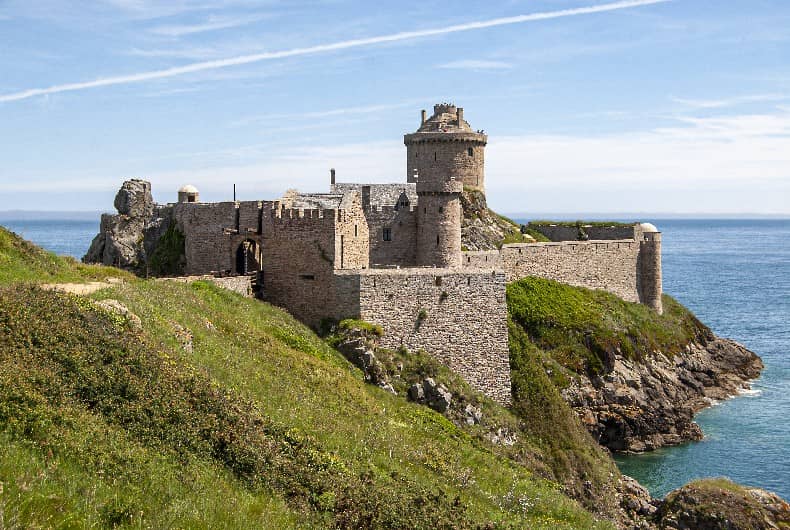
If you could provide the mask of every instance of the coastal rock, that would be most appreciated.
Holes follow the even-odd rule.
[[[101,218],[100,231],[94,239],[83,260],[87,263],[96,263],[128,269],[136,269],[144,257],[144,249],[140,243],[144,240],[145,219],[123,215],[117,215],[103,214]]]
[[[119,214],[105,214],[101,216],[100,231],[94,238],[82,261],[86,263],[95,263],[122,268],[139,273],[147,273],[149,258],[153,256],[159,243],[173,222],[171,208],[167,206],[157,207],[153,201],[150,183],[143,180],[133,179],[124,182],[117,194],[114,203]]]
[[[725,479],[708,479],[688,484],[668,494],[660,504],[654,518],[657,527],[663,529],[736,530],[766,530],[790,527],[790,505],[778,496],[764,490],[747,488],[733,483]]]
[[[151,185],[148,181],[137,179],[131,179],[123,183],[114,200],[114,205],[119,214],[140,218],[147,218],[152,216],[154,209],[154,203],[151,191]]]
[[[763,366],[758,356],[736,342],[711,336],[706,340],[690,344],[686,350],[670,358],[657,351],[648,359],[638,362],[617,356],[612,363],[611,370],[603,376],[591,378],[582,375],[563,390],[563,396],[598,442],[614,451],[641,452],[703,438],[702,431],[693,420],[694,414],[714,401],[733,396],[749,386],[748,381],[758,376]]]

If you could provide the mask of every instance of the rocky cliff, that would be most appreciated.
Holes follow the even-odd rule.
[[[522,233],[519,225],[508,219],[495,213],[487,207],[485,194],[479,190],[465,189],[461,196],[461,202],[463,214],[462,221],[462,249],[471,251],[488,250],[497,250],[504,243],[535,242],[532,237]]]
[[[178,236],[170,207],[156,205],[153,200],[150,182],[137,179],[124,181],[113,202],[118,214],[103,214],[101,218],[100,230],[83,259],[84,263],[95,263],[119,267],[141,274],[177,274],[183,272],[183,248],[180,253],[171,246],[179,244]],[[183,239],[179,243],[183,247]]]
[[[596,440],[612,451],[640,452],[702,438],[702,432],[693,420],[694,414],[712,402],[730,397],[749,387],[749,381],[759,376],[763,366],[758,356],[735,342],[717,337],[689,311],[669,296],[664,296],[665,311],[662,316],[639,304],[627,303],[608,293],[573,287],[537,278],[527,278],[508,285],[508,306],[511,320],[529,339],[547,374]]]
[[[595,439],[613,451],[641,452],[703,438],[703,433],[693,419],[695,413],[717,400],[726,399],[749,387],[749,381],[759,376],[763,366],[758,356],[734,341],[711,336],[705,342],[690,342],[682,352],[670,357],[659,351],[640,361],[630,360],[616,355],[611,370],[600,376],[581,375],[562,391],[562,395],[577,413]]]

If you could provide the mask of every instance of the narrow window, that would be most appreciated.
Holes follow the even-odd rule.
[[[467,277],[467,284],[468,286],[471,285],[471,278],[469,277]]]
[[[438,276],[435,279],[435,285],[437,286],[441,286],[442,284],[442,277]]]
[[[315,276],[311,274],[304,274],[300,275],[300,278],[304,280],[314,280],[315,278]]]
[[[439,235],[437,235],[436,238],[436,245],[438,246],[440,241],[439,239]]]
[[[434,159],[436,162],[437,158],[437,154],[435,151],[434,155]]]
[[[469,157],[473,157],[474,156],[474,152],[472,147],[469,147],[467,150],[468,155]]]
[[[358,225],[355,224],[354,227],[354,237],[357,237],[358,235]]]
[[[386,241],[391,241],[391,229],[389,228],[384,228],[383,231],[383,240]]]
[[[443,211],[443,207],[440,206],[439,209],[439,213],[442,213]]]

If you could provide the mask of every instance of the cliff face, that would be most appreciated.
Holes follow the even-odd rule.
[[[520,226],[488,209],[485,194],[479,190],[465,189],[461,196],[461,203],[463,212],[461,229],[462,237],[462,249],[472,251],[499,249],[503,243],[534,242],[533,238],[520,232]]]
[[[703,434],[693,419],[694,414],[716,400],[726,399],[749,387],[749,381],[759,376],[763,366],[758,356],[734,341],[714,337],[705,343],[695,342],[688,344],[684,351],[670,358],[659,351],[639,363],[619,356],[615,358],[612,369],[604,375],[595,377],[582,375],[562,391],[562,395],[576,412],[595,439],[613,451],[641,452],[702,438]]]
[[[664,297],[665,312],[662,316],[639,304],[627,303],[608,293],[572,287],[547,280],[528,278],[508,285],[508,304],[511,321],[525,332],[540,357],[544,369],[591,434],[600,444],[614,451],[639,452],[702,438],[702,431],[693,421],[694,414],[712,402],[735,395],[759,375],[763,366],[758,356],[735,342],[717,337],[692,314],[669,296]]]
[[[101,218],[100,230],[83,258],[83,262],[114,266],[138,273],[147,273],[152,265],[158,270],[151,271],[158,274],[179,273],[183,266],[183,248],[178,256],[167,258],[174,263],[162,266],[163,260],[160,255],[165,250],[173,254],[172,243],[174,226],[170,208],[155,205],[152,197],[150,182],[133,179],[124,182],[113,202],[119,214],[103,214]],[[168,247],[162,251],[163,243],[169,243]],[[165,235],[171,236],[163,241]]]

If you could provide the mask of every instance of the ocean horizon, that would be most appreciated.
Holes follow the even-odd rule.
[[[790,409],[790,246],[790,220],[783,218],[697,218],[641,217],[645,221],[654,222],[663,233],[663,270],[664,292],[673,296],[690,309],[719,336],[734,339],[761,356],[766,366],[763,374],[744,395],[713,405],[695,417],[705,433],[705,439],[640,455],[616,455],[615,459],[623,472],[636,478],[656,496],[661,496],[693,479],[724,476],[747,485],[764,488],[790,499],[790,427],[784,414]],[[9,219],[0,213],[0,224],[48,250],[81,259],[99,228],[99,218],[31,218]],[[582,218],[596,220],[592,215],[565,217],[552,216],[559,220]],[[607,216],[611,220],[632,220],[630,216]],[[543,218],[544,214],[532,214],[529,219]],[[524,223],[527,217],[512,217]]]

